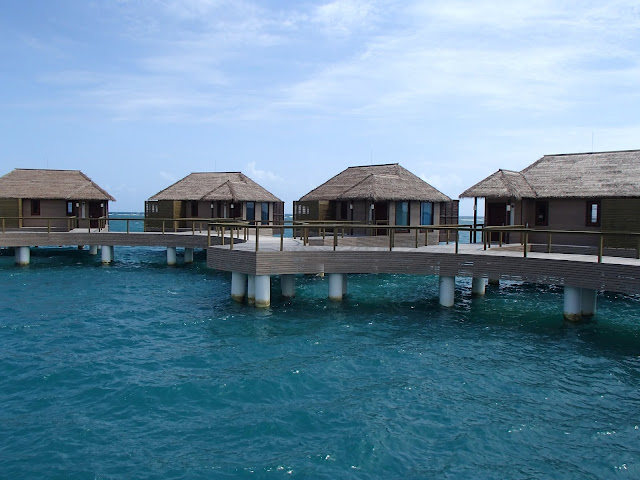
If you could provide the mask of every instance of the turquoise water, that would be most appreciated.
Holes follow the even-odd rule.
[[[575,326],[562,321],[562,292],[560,288],[512,283],[488,288],[485,298],[471,300],[469,280],[458,279],[455,308],[439,307],[437,278],[395,275],[350,275],[348,295],[340,305],[327,301],[327,279],[298,275],[296,299],[286,302],[277,295],[279,280],[273,278],[273,307],[262,311],[230,301],[230,275],[206,269],[204,252],[197,252],[194,265],[167,267],[164,249],[115,247],[115,264],[103,268],[97,258],[71,248],[33,248],[30,267],[15,267],[9,251],[0,250],[0,478],[340,478],[571,479],[640,478],[640,297],[599,293],[597,321]]]

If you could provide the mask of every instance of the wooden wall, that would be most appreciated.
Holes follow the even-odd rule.
[[[640,199],[616,198],[601,200],[601,228],[603,232],[610,231],[629,231],[640,232]],[[634,237],[619,237],[621,236],[609,237],[605,236],[605,246],[616,248],[636,248],[638,245],[638,239]]]
[[[22,215],[21,208],[22,204],[21,199],[0,199],[0,217],[19,217]],[[5,219],[5,228],[16,228],[20,226],[18,219]]]

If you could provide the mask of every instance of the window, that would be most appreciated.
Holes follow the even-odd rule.
[[[246,205],[246,220],[251,221],[255,220],[255,202],[247,202]]]
[[[40,215],[40,200],[38,199],[32,199],[30,203],[31,203],[31,215]]]
[[[193,200],[195,201],[191,201],[191,217],[193,218],[198,217],[198,201]]]
[[[74,216],[74,202],[72,201],[67,201],[66,208],[66,216]]]
[[[262,202],[261,207],[261,219],[263,224],[268,224],[269,220],[269,203],[265,202]]]
[[[601,217],[601,205],[599,200],[593,200],[587,201],[586,208],[586,226],[596,227],[600,227]]]
[[[535,222],[534,222],[536,226],[548,226],[548,201],[536,201],[535,206]]]
[[[409,226],[409,202],[405,201],[401,201],[396,203],[396,220],[395,224],[401,226]]]
[[[421,216],[420,225],[433,225],[433,202],[421,202]]]

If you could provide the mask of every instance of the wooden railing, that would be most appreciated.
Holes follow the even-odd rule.
[[[446,241],[437,243],[454,244],[454,252],[459,253],[460,233],[468,234],[468,239],[463,243],[472,243],[477,234],[481,236],[484,250],[492,248],[491,233],[498,233],[497,247],[506,246],[505,235],[509,233],[518,233],[520,238],[517,243],[521,245],[523,256],[527,257],[530,250],[529,234],[542,234],[547,236],[546,252],[552,253],[552,236],[558,234],[574,236],[587,235],[598,237],[597,257],[600,264],[604,255],[604,237],[632,237],[635,241],[635,253],[636,259],[640,259],[640,232],[620,231],[611,231],[605,232],[566,230],[534,229],[519,225],[513,226],[482,226],[475,228],[471,225],[427,225],[405,226],[376,225],[351,222],[328,223],[324,222],[289,222],[284,225],[279,225],[280,231],[280,250],[283,250],[285,231],[292,230],[292,236],[301,239],[305,247],[310,244],[309,231],[318,231],[318,236],[325,240],[327,235],[331,233],[333,240],[333,251],[340,245],[340,239],[345,238],[345,229],[356,229],[365,231],[365,237],[367,229],[385,229],[388,240],[388,247],[391,252],[396,246],[396,236],[399,231],[411,234],[413,239],[412,246],[416,248],[429,245],[428,238],[428,232],[446,232]],[[246,242],[250,236],[248,232],[253,231],[255,238],[255,252],[259,251],[261,229],[272,228],[271,226],[254,225],[226,222],[217,222],[209,224],[210,230],[222,235],[224,244],[225,231],[235,232],[244,231],[243,238]],[[229,236],[230,248],[233,249],[234,241],[234,234]],[[577,243],[570,245],[579,247],[588,246]]]
[[[484,227],[484,232],[483,239],[484,249],[491,248],[491,242],[486,239],[490,237],[491,232],[498,232],[500,236],[499,245],[501,247],[504,233],[515,233],[519,234],[521,238],[520,243],[523,247],[523,256],[526,257],[530,247],[529,238],[531,234],[547,236],[546,249],[546,253],[552,253],[552,235],[585,236],[591,237],[596,239],[598,263],[602,263],[602,259],[604,255],[605,241],[605,237],[618,237],[631,238],[634,245],[636,259],[640,259],[640,232],[622,231],[608,231],[578,230],[569,230],[529,228],[522,226],[515,226],[495,227],[492,226],[488,227]],[[594,245],[582,245],[575,243],[570,246],[585,246],[589,247]]]

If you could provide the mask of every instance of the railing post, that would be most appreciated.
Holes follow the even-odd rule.
[[[428,246],[428,233],[429,229],[427,229],[429,228],[425,229],[424,246]]]
[[[335,228],[333,228],[333,249],[335,252],[338,242],[337,237],[337,233]]]
[[[226,227],[224,226],[225,225],[221,226],[221,245],[225,246],[225,231]]]
[[[281,228],[280,243],[280,251],[283,251],[283,247],[284,231],[284,224],[282,230]]]
[[[415,248],[418,248],[418,238],[419,230],[417,227],[415,230]]]
[[[127,234],[131,233],[130,232],[130,221],[128,218],[126,221],[126,226]]]
[[[322,233],[323,243],[324,245],[324,241],[326,237],[326,228],[324,227],[322,227]]]
[[[256,230],[256,238],[255,251],[257,252],[259,249],[259,225],[257,225],[255,226]]]
[[[602,263],[603,252],[604,246],[604,236],[601,232],[599,241],[598,258],[598,263]]]
[[[524,235],[523,254],[526,259],[527,256],[528,236],[529,231],[525,231],[524,234]]]
[[[547,253],[551,253],[551,248],[552,250],[551,244],[552,246],[552,239],[551,241],[552,235],[553,234],[549,233],[548,236]]]
[[[487,235],[485,231],[483,229],[482,233],[483,245],[483,250],[487,251]]]
[[[192,221],[192,236],[195,235],[195,222]]]
[[[503,241],[503,233],[501,230],[499,233],[499,247],[502,247]]]
[[[165,232],[165,220],[162,220],[162,233],[164,236]]]
[[[234,238],[233,231],[233,227],[230,227],[230,250],[233,250],[234,244]]]
[[[211,245],[211,225],[208,225],[207,236],[207,244],[209,248]]]
[[[308,245],[308,228],[306,225],[303,230],[303,245],[306,246]]]
[[[450,231],[448,228],[446,231],[446,244],[448,245],[450,242]]]
[[[457,230],[455,230],[455,253],[458,254],[459,250],[459,231]]]
[[[389,232],[389,251],[392,251],[394,243],[394,238],[395,230],[393,229],[392,228]]]
[[[50,234],[51,228],[51,219],[48,219],[47,222],[47,233]]]

